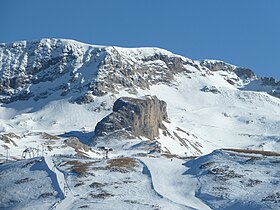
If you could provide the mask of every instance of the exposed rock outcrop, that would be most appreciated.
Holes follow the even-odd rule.
[[[257,79],[257,77],[254,72],[250,69],[248,68],[238,67],[227,63],[223,61],[215,60],[201,60],[200,65],[209,69],[210,71],[215,72],[219,71],[221,76],[223,76],[226,81],[232,85],[239,87],[243,86],[243,84],[247,84],[256,79]]]
[[[76,152],[78,156],[87,157],[88,157],[88,154],[86,153],[92,153],[99,154],[98,152],[94,150],[89,146],[85,144],[81,143],[81,142],[78,138],[74,137],[70,137],[70,138],[64,141],[64,143],[68,146],[73,148]]]
[[[235,66],[218,60],[212,60],[194,61],[188,58],[174,54],[168,51],[157,48],[131,48],[109,47],[97,46],[85,44],[70,40],[56,39],[43,39],[38,41],[26,41],[4,44],[0,44],[0,103],[10,104],[15,101],[32,100],[37,101],[46,99],[51,96],[58,98],[71,98],[70,102],[80,104],[92,103],[95,97],[104,96],[108,94],[114,94],[124,90],[131,94],[136,94],[138,89],[149,89],[150,86],[157,84],[166,84],[171,85],[175,84],[176,76],[181,75],[185,75],[191,79],[198,71],[201,76],[210,76],[216,74],[220,74],[229,83],[238,88],[242,88],[246,85],[259,79],[252,70]],[[270,78],[262,78],[263,86],[271,86],[270,90],[267,87],[264,91],[272,95],[279,95],[279,83]]]
[[[126,89],[128,92],[133,93],[137,92],[135,88],[139,87],[146,90],[151,85],[161,83],[171,83],[174,79],[174,75],[184,72],[185,73],[191,73],[187,66],[198,68],[197,64],[193,61],[160,49],[155,48],[151,48],[152,53],[148,53],[143,49],[134,50],[132,49],[126,50],[115,47],[108,47],[106,50],[106,55],[103,61],[100,63],[98,71],[98,78],[90,84],[90,90],[97,96],[103,96],[109,92],[114,93],[118,92],[121,89]]]
[[[234,71],[235,67],[235,66],[228,64],[222,61],[216,60],[202,60],[200,63],[200,65],[207,67],[209,70],[214,71],[226,71],[230,72]]]
[[[70,40],[56,39],[43,39],[38,41],[18,42],[7,44],[0,44],[0,103],[9,103],[19,100],[33,100],[38,101],[54,94],[63,97],[73,96],[71,102],[84,103],[89,103],[93,101],[90,95],[99,96],[103,96],[109,93],[116,93],[124,89],[130,93],[135,93],[137,88],[147,89],[151,85],[161,83],[171,83],[174,79],[174,75],[181,73],[192,73],[192,67],[199,69],[198,65],[190,59],[179,56],[165,50],[154,48],[137,48],[133,49],[113,47],[105,47],[89,45]]]
[[[83,95],[75,99],[74,102],[76,102],[78,104],[86,104],[94,101],[94,97],[92,93],[90,92],[88,92]]]
[[[215,94],[221,93],[218,89],[218,88],[214,86],[208,87],[209,86],[204,86],[201,90],[201,91],[206,92],[211,92]]]
[[[114,104],[112,113],[103,119],[97,124],[95,128],[95,132],[97,136],[103,136],[110,133],[117,131],[121,131],[125,130],[129,132],[135,136],[143,136],[148,138],[153,139],[159,135],[159,128],[165,129],[162,121],[167,121],[166,103],[155,96],[146,96],[140,99],[125,97],[119,98]]]
[[[264,91],[267,91],[267,93],[271,95],[272,96],[279,98],[280,98],[280,81],[279,81],[272,77],[262,77],[260,78],[263,88],[264,86]],[[271,87],[271,91],[268,91],[266,89],[267,87]]]
[[[280,87],[280,81],[279,81],[272,77],[261,77],[262,85],[266,86],[270,86],[277,87],[277,86]]]
[[[235,72],[238,77],[245,79],[256,79],[256,75],[251,69],[240,67],[239,67],[235,69]]]

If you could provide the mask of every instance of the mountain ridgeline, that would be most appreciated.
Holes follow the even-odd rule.
[[[188,58],[176,55],[164,50],[156,48],[134,48],[129,49],[116,47],[106,47],[89,45],[69,40],[55,39],[43,39],[39,41],[25,41],[6,44],[0,44],[0,92],[1,96],[0,101],[3,103],[10,103],[17,100],[27,100],[31,99],[35,101],[46,98],[50,95],[56,94],[65,97],[73,96],[73,102],[84,103],[91,102],[92,96],[102,96],[108,93],[117,93],[123,89],[131,93],[137,93],[137,88],[146,89],[151,85],[164,83],[167,84],[174,82],[174,76],[180,74],[185,74],[191,76],[194,71],[200,71],[202,75],[211,75],[211,72],[218,71],[224,75],[224,79],[234,86],[240,88],[247,88],[258,91],[265,91],[272,95],[279,97],[280,82],[272,78],[258,78],[252,70],[231,65],[221,61],[206,60],[200,61],[194,61]],[[261,85],[255,90],[253,83],[258,83]]]

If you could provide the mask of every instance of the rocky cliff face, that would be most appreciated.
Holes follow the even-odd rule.
[[[266,92],[272,96],[280,98],[280,81],[279,81],[272,77],[257,77],[256,75],[251,69],[240,67],[235,66],[224,62],[225,61],[213,60],[204,60],[200,62],[200,65],[207,68],[208,69],[213,72],[218,72],[227,82],[236,87],[243,90],[257,91]]]
[[[221,75],[224,76],[225,80],[231,84],[237,86],[237,87],[242,86],[245,82],[245,84],[257,78],[255,74],[251,69],[240,67],[235,66],[224,62],[225,61],[213,60],[201,60],[200,65],[205,67],[214,72],[220,72]]]
[[[95,47],[68,40],[47,39],[43,39],[39,41],[32,41],[28,42],[24,41],[8,44],[0,44],[0,102],[9,103],[18,100],[27,100],[32,98],[35,101],[46,98],[51,95],[56,94],[63,96],[67,96],[70,92],[73,94],[77,93],[82,94],[89,89],[90,84],[96,77],[96,69],[106,55],[106,51],[101,47]],[[83,72],[79,71],[82,67]]]
[[[190,59],[185,58],[157,48],[150,48],[126,49],[115,47],[110,47],[106,49],[107,55],[99,67],[98,78],[92,86],[95,95],[103,95],[109,92],[117,92],[118,90],[125,89],[134,94],[137,88],[147,89],[150,85],[162,83],[169,83],[174,80],[174,76],[179,73],[191,73],[192,67],[199,68],[195,62]]]
[[[0,44],[0,102],[9,103],[18,100],[25,100],[32,99],[36,101],[46,98],[51,95],[56,95],[62,97],[72,97],[73,102],[83,103],[91,102],[88,97],[89,95],[102,96],[108,93],[115,93],[124,89],[133,94],[137,88],[147,89],[151,84],[166,83],[170,83],[174,78],[175,74],[183,72],[191,72],[191,68],[194,66],[198,67],[194,61],[161,49],[155,48],[140,48],[130,49],[114,47],[106,47],[89,45],[70,40],[50,39],[43,39],[39,41],[32,41],[28,42],[24,41],[7,44]]]
[[[96,125],[95,132],[97,136],[101,136],[117,131],[125,130],[129,132],[135,136],[143,136],[152,139],[159,136],[159,128],[165,129],[162,122],[167,120],[166,103],[155,96],[147,96],[139,99],[126,97],[119,98],[114,104],[113,108],[113,112],[102,120]]]
[[[148,89],[151,85],[164,83],[168,84],[172,83],[178,74],[186,74],[191,78],[195,72],[199,72],[203,76],[212,76],[213,72],[219,74],[232,85],[240,88],[258,79],[252,70],[231,65],[221,61],[208,60],[200,61],[194,61],[188,58],[174,54],[168,51],[157,48],[131,48],[109,47],[97,46],[85,44],[70,40],[56,39],[43,39],[38,41],[26,41],[4,44],[0,44],[0,103],[9,103],[19,100],[31,100],[36,101],[45,99],[52,95],[56,98],[71,98],[71,102],[80,104],[93,102],[95,96],[103,96],[109,93],[117,93],[124,90],[130,93],[136,93],[138,89]],[[263,86],[267,87],[263,90],[271,94],[280,93],[276,89],[280,87],[273,85],[268,91],[267,84],[271,84],[272,80],[263,79]]]

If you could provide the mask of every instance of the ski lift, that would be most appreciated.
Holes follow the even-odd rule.
[[[108,155],[110,151],[114,151],[113,150],[112,148],[101,146],[103,147],[97,147],[100,149],[104,151],[105,151],[105,158],[108,159]]]
[[[33,148],[29,147],[30,148],[27,148],[23,151],[22,156],[22,160],[23,158],[24,160],[29,153],[29,157],[32,158],[34,157],[34,152]]]

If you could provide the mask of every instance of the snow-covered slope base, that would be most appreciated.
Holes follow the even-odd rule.
[[[244,150],[228,151],[216,150],[208,155],[190,160],[179,159],[171,156],[165,157],[159,155],[155,156],[140,154],[127,157],[118,157],[106,159],[85,159],[62,156],[39,158],[8,163],[0,165],[1,185],[1,208],[24,209],[81,209],[167,209],[201,209],[280,209],[280,180],[279,170],[280,154],[262,151]]]
[[[238,210],[257,209],[280,209],[280,169],[279,165],[280,161],[280,154],[274,154],[263,152],[250,151],[246,150],[241,152],[225,151],[221,151],[217,150],[210,154],[188,162],[185,165],[190,168],[184,173],[188,175],[194,175],[199,182],[196,191],[196,196],[202,200],[213,209],[234,209]]]
[[[61,189],[58,186],[55,174],[49,169],[45,162],[43,158],[32,158],[34,159],[23,160],[15,162],[7,163],[0,166],[0,187],[1,191],[0,200],[0,209],[47,209],[51,207],[54,202],[58,201],[63,198]]]

